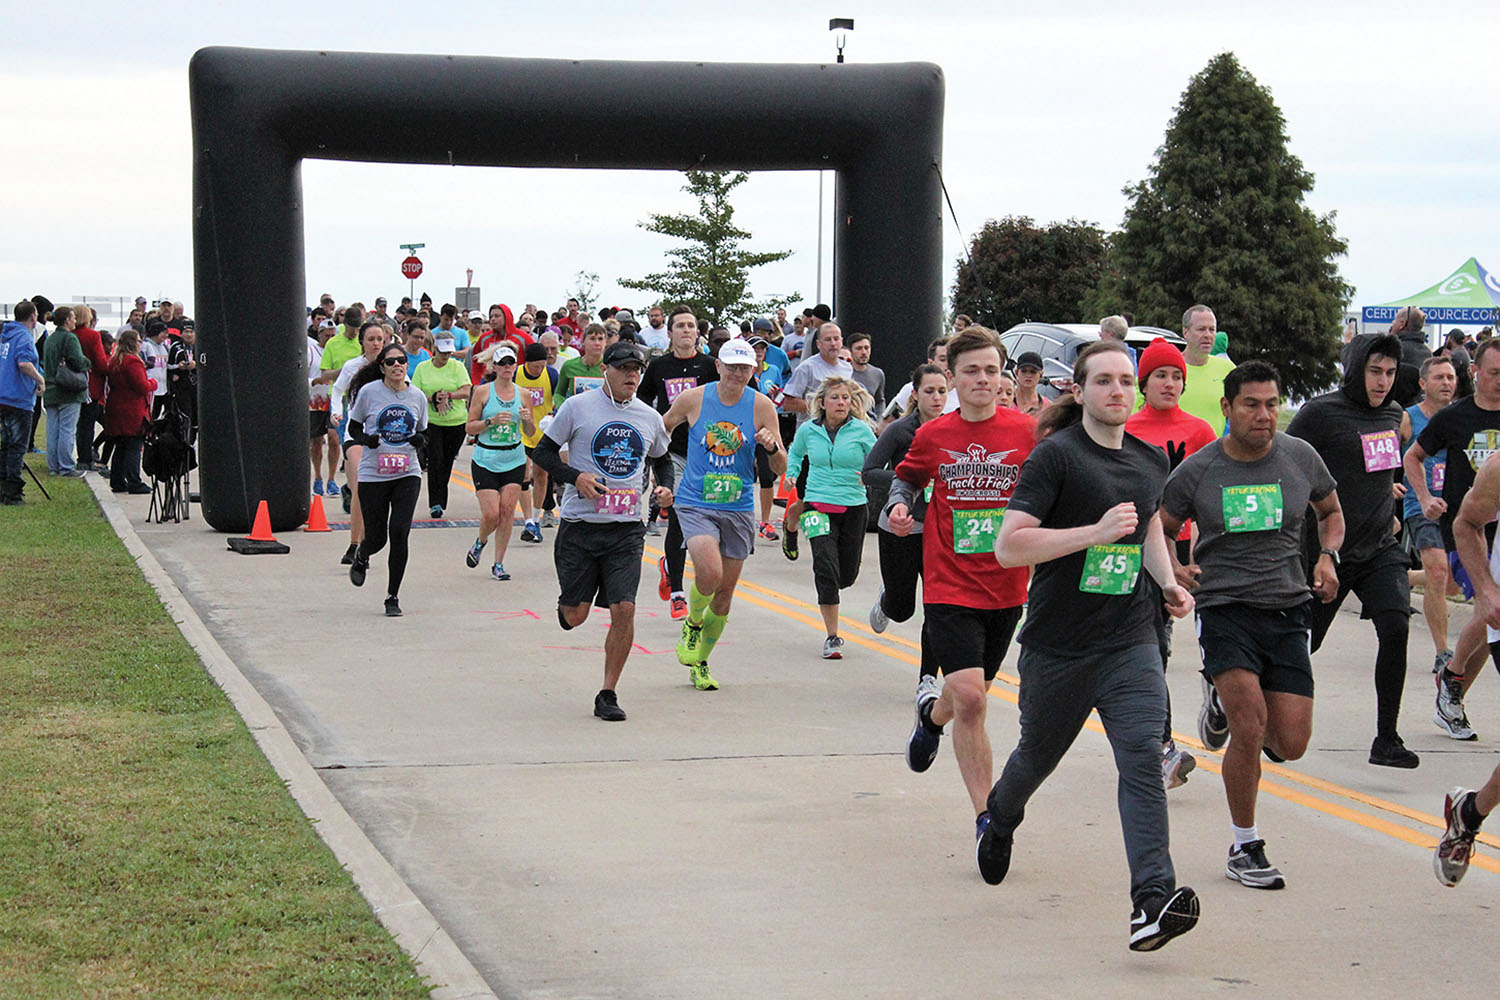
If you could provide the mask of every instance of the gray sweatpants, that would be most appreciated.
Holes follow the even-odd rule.
[[[1085,657],[1061,657],[1023,647],[1018,663],[1021,738],[987,800],[993,830],[1000,835],[1011,835],[1023,820],[1026,804],[1074,742],[1093,708],[1098,710],[1113,751],[1118,772],[1118,805],[1131,878],[1131,900],[1175,891],[1175,875],[1169,852],[1167,803],[1161,772],[1161,721],[1166,708],[1166,689],[1159,646],[1152,643]]]

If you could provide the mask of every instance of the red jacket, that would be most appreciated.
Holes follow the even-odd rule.
[[[80,342],[82,351],[92,366],[89,375],[89,398],[95,402],[101,402],[104,398],[109,359],[103,348],[100,332],[87,327],[78,327],[74,331]]]
[[[149,418],[152,395],[144,363],[138,355],[122,354],[111,362],[108,371],[108,393],[103,424],[104,431],[108,436],[131,437],[143,435]]]

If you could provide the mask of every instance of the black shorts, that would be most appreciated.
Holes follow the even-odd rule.
[[[318,440],[328,433],[330,414],[328,410],[309,410],[310,420],[310,440]]]
[[[343,454],[347,457],[350,449],[354,447],[362,447],[361,443],[350,439],[343,439],[341,443],[341,449]]]
[[[504,472],[494,472],[471,461],[470,475],[476,491],[486,490],[499,491],[507,485],[523,486],[525,481],[525,463]]]
[[[603,607],[636,600],[641,575],[645,525],[638,521],[595,523],[563,519],[556,532],[553,545],[554,561],[560,588],[559,604],[566,607],[590,603]]]
[[[926,603],[924,607],[924,634],[930,647],[930,659],[947,675],[963,669],[982,668],[986,682],[993,681],[1006,654],[1022,614],[1022,606],[999,609],[977,609],[948,604]]]
[[[1314,685],[1310,662],[1309,613],[1313,602],[1310,600],[1288,609],[1263,609],[1241,604],[1221,605],[1198,609],[1196,613],[1197,631],[1204,672],[1211,678],[1221,672],[1236,668],[1248,669],[1259,677],[1262,689],[1313,697]]]

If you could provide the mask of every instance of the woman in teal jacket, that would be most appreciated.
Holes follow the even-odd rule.
[[[812,549],[814,581],[827,635],[821,655],[826,659],[841,659],[844,642],[838,635],[839,591],[854,584],[859,572],[867,522],[867,494],[861,477],[865,459],[877,440],[865,417],[874,399],[854,380],[833,376],[824,380],[809,401],[810,418],[798,431],[788,454],[788,470],[796,478],[799,501],[788,512],[782,550],[789,559],[797,559],[797,531],[792,527],[799,524]]]

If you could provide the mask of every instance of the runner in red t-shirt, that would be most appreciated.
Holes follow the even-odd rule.
[[[922,677],[916,696],[916,723],[907,743],[907,764],[915,771],[925,771],[936,757],[943,726],[953,719],[955,757],[976,813],[976,836],[988,825],[986,802],[993,780],[993,756],[985,727],[989,687],[1007,651],[1027,597],[1027,568],[1004,569],[993,559],[994,542],[1024,461],[1035,443],[1035,419],[1012,409],[998,409],[996,402],[1005,351],[993,331],[972,325],[948,343],[947,361],[960,409],[922,424],[895,473],[887,506],[888,524],[895,535],[907,535],[914,525],[909,509],[917,494],[934,483],[923,526],[924,630],[932,648],[925,651],[942,671],[945,679],[940,691],[936,677]]]
[[[1157,338],[1140,355],[1137,378],[1145,398],[1144,406],[1126,420],[1125,431],[1140,439],[1163,448],[1172,470],[1185,458],[1219,437],[1212,425],[1182,409],[1179,402],[1186,380],[1186,363],[1181,351],[1164,339]],[[1187,751],[1177,748],[1172,737],[1170,697],[1164,726],[1162,770],[1164,785],[1169,789],[1182,785],[1196,765],[1196,759]],[[1191,561],[1191,524],[1185,522],[1176,540],[1178,562],[1195,575],[1198,569]],[[1171,615],[1163,611],[1159,634],[1164,670],[1171,652]]]

